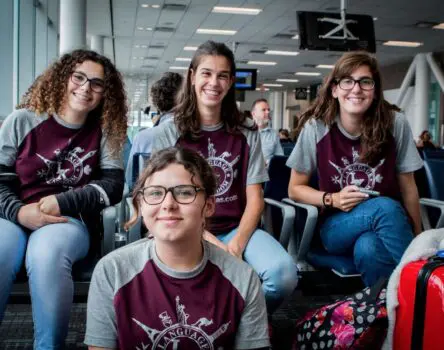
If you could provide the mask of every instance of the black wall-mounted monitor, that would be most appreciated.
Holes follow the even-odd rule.
[[[257,74],[257,70],[255,69],[236,69],[235,76],[236,80],[235,81],[235,89],[238,90],[255,90],[256,88]]]
[[[297,11],[297,18],[300,41],[300,49],[334,51],[348,51],[363,50],[374,53],[376,52],[376,45],[374,28],[373,17],[368,15],[346,14],[345,20],[352,20],[354,23],[348,23],[347,28],[358,40],[347,39],[347,40],[342,39],[320,38],[319,35],[325,35],[329,32],[337,27],[337,24],[326,21],[321,21],[322,18],[326,18],[341,19],[340,13],[318,12],[305,12]],[[340,36],[344,34],[342,29],[333,35]]]

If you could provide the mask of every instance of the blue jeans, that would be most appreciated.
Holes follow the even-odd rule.
[[[272,314],[286,298],[292,294],[297,285],[298,279],[298,271],[297,266],[290,255],[286,251],[279,242],[266,232],[257,228],[253,233],[244,251],[243,256],[244,260],[252,267],[259,276],[262,281],[262,288],[264,292],[267,306],[268,313]],[[219,240],[226,244],[230,241],[237,232],[237,227],[230,232],[216,236]]]
[[[32,310],[34,325],[34,349],[59,349],[63,348],[68,329],[69,319],[73,296],[73,284],[71,272],[73,263],[85,257],[89,249],[89,236],[86,226],[80,221],[69,217],[69,222],[47,225],[30,233],[18,225],[0,218],[0,321],[2,320],[11,288],[17,273],[20,269],[24,258],[28,277],[32,304]]]
[[[338,212],[328,217],[322,225],[320,229],[321,240],[327,251],[333,254],[349,254],[353,256],[357,270],[362,274],[362,279],[367,286],[373,285],[380,277],[389,277],[401,258],[407,247],[413,239],[412,228],[404,209],[400,203],[387,197],[379,197],[369,199],[359,204],[349,212]]]

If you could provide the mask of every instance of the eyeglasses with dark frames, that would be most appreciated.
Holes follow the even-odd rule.
[[[205,192],[205,189],[192,185],[179,185],[172,187],[166,188],[162,186],[148,186],[138,191],[142,197],[145,202],[149,205],[154,205],[159,204],[163,202],[168,192],[171,192],[176,202],[180,204],[189,204],[193,202],[196,198],[199,192]]]
[[[345,77],[338,80],[336,80],[336,82],[342,90],[352,90],[354,87],[356,83],[358,83],[361,89],[366,91],[373,90],[375,86],[375,81],[371,78],[367,78],[367,77],[359,79],[354,79],[350,77]]]
[[[75,85],[82,86],[88,82],[90,83],[90,85],[91,89],[95,92],[100,93],[104,92],[105,88],[104,80],[96,78],[89,79],[84,73],[74,71],[71,75],[71,80]]]

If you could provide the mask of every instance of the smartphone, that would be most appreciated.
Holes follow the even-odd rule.
[[[367,194],[371,196],[379,196],[380,194],[380,192],[367,189],[361,188],[359,188],[359,191],[363,193]]]

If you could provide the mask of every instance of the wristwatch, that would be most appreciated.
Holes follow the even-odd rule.
[[[323,203],[324,207],[329,208],[331,208],[333,205],[333,200],[332,193],[325,192],[323,195]]]

